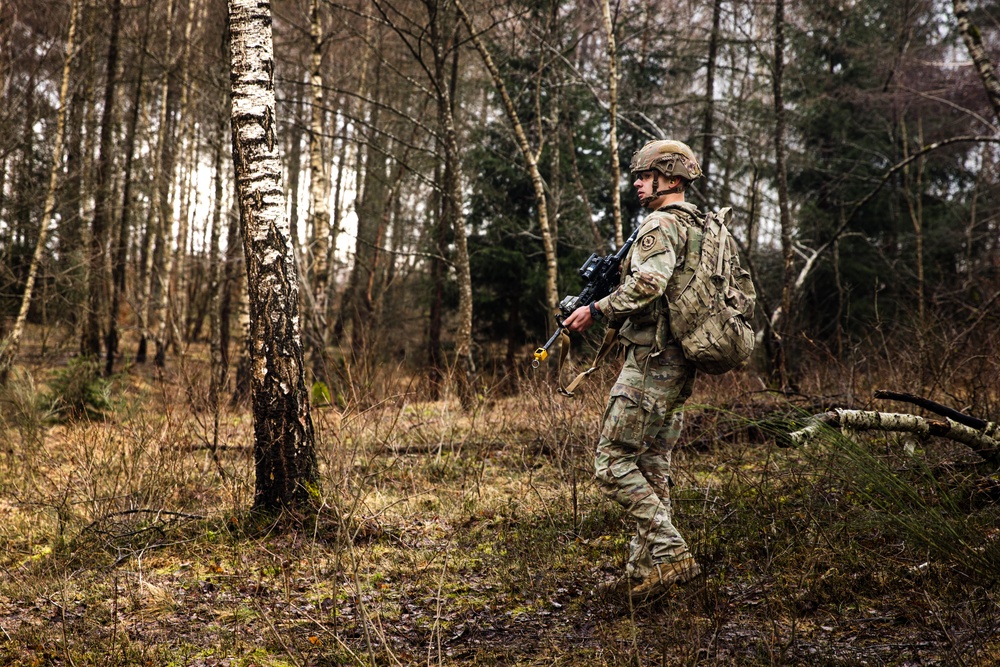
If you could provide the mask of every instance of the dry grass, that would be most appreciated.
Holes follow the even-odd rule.
[[[455,401],[423,402],[417,384],[382,386],[373,406],[314,410],[323,480],[322,497],[314,514],[264,523],[245,513],[252,499],[251,420],[245,409],[225,413],[217,457],[209,449],[211,418],[204,411],[203,370],[192,361],[158,380],[136,370],[118,381],[107,420],[44,423],[35,398],[43,389],[23,375],[6,391],[0,473],[0,664],[121,665],[855,665],[997,664],[1000,659],[998,594],[989,565],[998,563],[995,501],[1000,487],[970,452],[935,441],[917,444],[913,456],[893,437],[847,447],[837,436],[806,450],[778,450],[767,425],[795,413],[746,374],[702,380],[693,402],[683,443],[676,457],[676,519],[705,568],[706,578],[642,606],[592,598],[593,587],[624,567],[628,529],[620,510],[599,496],[591,481],[591,455],[608,380],[592,380],[582,396],[566,401],[543,382],[528,382],[518,397],[486,398],[473,413],[463,413]],[[852,394],[858,381],[818,379],[830,394]],[[696,406],[724,403],[733,413]]]

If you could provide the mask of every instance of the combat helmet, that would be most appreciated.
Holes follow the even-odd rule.
[[[671,193],[676,190],[659,190],[657,174],[662,174],[667,177],[678,176],[689,182],[694,181],[702,175],[702,170],[693,152],[689,146],[682,142],[674,140],[655,140],[649,142],[633,155],[630,165],[630,171],[633,177],[644,171],[654,171],[653,195],[644,199],[641,203],[644,207],[651,201],[662,195]]]

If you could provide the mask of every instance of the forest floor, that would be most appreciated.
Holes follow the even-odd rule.
[[[420,391],[402,386],[374,405],[313,410],[323,480],[314,513],[268,523],[247,513],[253,497],[251,416],[247,407],[225,411],[213,454],[213,416],[204,412],[204,371],[192,364],[156,377],[146,368],[117,377],[103,418],[55,421],[38,414],[45,384],[22,373],[4,394],[0,438],[0,665],[897,665],[1000,665],[997,511],[1000,483],[973,452],[942,440],[914,442],[897,436],[851,440],[836,436],[794,451],[776,447],[774,415],[794,415],[795,407],[767,392],[748,374],[702,380],[689,408],[683,440],[674,457],[673,513],[703,568],[704,576],[655,600],[600,599],[592,594],[598,584],[622,572],[630,529],[620,509],[600,496],[592,481],[592,450],[609,378],[595,379],[572,401],[558,396],[546,382],[526,383],[518,396],[487,398],[470,414],[451,401],[427,402]]]

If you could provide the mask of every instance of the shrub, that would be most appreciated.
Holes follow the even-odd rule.
[[[101,419],[112,406],[111,397],[111,381],[101,376],[98,362],[91,357],[81,356],[70,359],[65,368],[57,372],[49,383],[51,391],[46,397],[47,407],[69,421],[83,418]]]

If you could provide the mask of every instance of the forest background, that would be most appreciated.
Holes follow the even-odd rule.
[[[273,3],[273,115],[294,277],[302,360],[319,461],[309,511],[270,525],[245,511],[261,498],[255,463],[252,349],[280,342],[254,338],[236,180],[227,7],[191,0],[1,0],[0,13],[0,371],[4,375],[0,493],[4,540],[0,615],[8,661],[272,663],[656,663],[988,662],[997,657],[996,452],[899,435],[831,435],[816,450],[774,450],[807,412],[872,405],[872,390],[883,387],[925,396],[990,422],[1000,419],[1000,228],[998,190],[1000,5],[990,2],[781,0],[505,2],[462,0],[291,0]],[[642,217],[626,175],[631,152],[659,136],[687,141],[706,172],[688,196],[704,210],[734,207],[733,231],[758,288],[758,353],[746,370],[701,381],[691,412],[676,503],[708,568],[703,586],[640,609],[592,603],[584,592],[622,564],[622,518],[589,485],[589,456],[609,372],[573,402],[554,395],[556,364],[530,371],[531,351],[552,332],[557,299],[581,288],[576,270],[592,252],[609,253]],[[597,339],[575,336],[571,359],[584,364]]]

